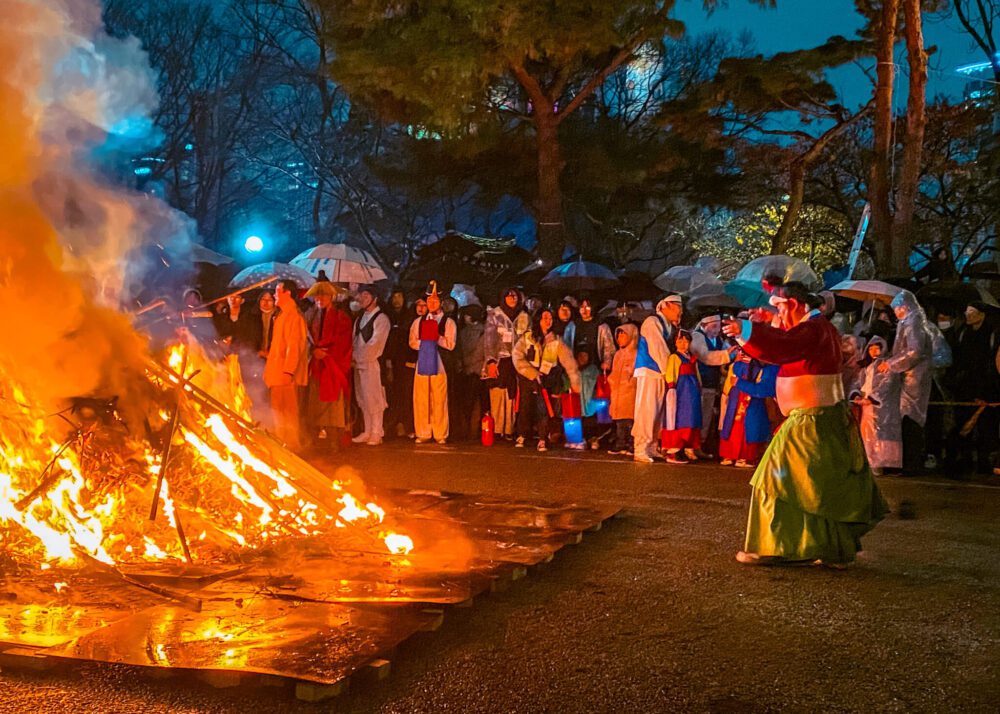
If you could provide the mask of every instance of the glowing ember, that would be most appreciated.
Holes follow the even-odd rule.
[[[414,545],[412,539],[408,536],[396,533],[390,533],[384,537],[383,540],[390,553],[403,555],[408,554],[413,550]]]
[[[68,588],[68,584],[64,582],[58,582],[54,584],[54,587],[57,592],[57,593],[61,593],[67,586]]]

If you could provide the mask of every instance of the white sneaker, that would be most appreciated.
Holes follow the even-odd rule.
[[[647,453],[637,452],[633,456],[633,461],[640,463],[654,463],[655,459]]]
[[[547,451],[547,445],[545,440],[539,440],[539,441],[537,445],[537,449],[539,452],[543,452]]]
[[[353,438],[351,442],[359,444],[367,442],[370,440],[370,436],[366,433],[362,433]]]
[[[521,436],[518,436],[515,442],[515,447],[518,448],[523,448],[525,444],[525,437]]]

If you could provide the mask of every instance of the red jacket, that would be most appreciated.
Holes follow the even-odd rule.
[[[845,399],[841,371],[841,340],[836,328],[823,316],[813,312],[802,322],[786,331],[753,322],[749,338],[742,345],[747,354],[762,361],[780,365],[776,386],[777,402],[783,414],[788,415],[792,409],[835,405]]]
[[[309,363],[310,378],[318,382],[320,400],[326,402],[336,401],[342,397],[350,399],[350,377],[353,335],[351,318],[340,308],[333,306],[324,311],[318,308],[311,311],[308,317],[309,335],[313,350],[319,348],[327,351],[326,358],[320,359],[314,355]]]

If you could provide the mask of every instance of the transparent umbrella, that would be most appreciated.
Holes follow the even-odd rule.
[[[344,244],[328,244],[321,244],[302,252],[289,262],[293,265],[298,266],[316,277],[322,269],[331,282],[365,284],[387,279],[387,275],[372,255],[363,250]]]

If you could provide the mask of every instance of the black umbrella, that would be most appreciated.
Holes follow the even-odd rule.
[[[558,266],[549,272],[541,281],[541,287],[557,291],[564,291],[572,293],[604,291],[619,286],[619,280],[611,270],[602,265],[578,259]]]

